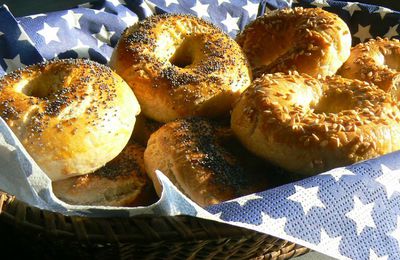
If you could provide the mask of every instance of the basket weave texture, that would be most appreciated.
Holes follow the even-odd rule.
[[[287,259],[307,253],[309,249],[291,242],[253,231],[207,220],[186,216],[138,216],[127,218],[90,218],[64,215],[36,208],[18,200],[13,196],[0,191],[0,228],[2,235],[2,251],[6,250],[7,244],[17,243],[31,259],[152,259]]]

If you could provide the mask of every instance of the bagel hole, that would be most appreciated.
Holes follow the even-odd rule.
[[[193,56],[189,53],[178,49],[171,58],[170,60],[171,64],[180,68],[184,68],[192,64],[194,59],[193,60]]]
[[[171,64],[180,68],[184,68],[193,64],[194,60],[194,56],[193,49],[195,44],[194,39],[190,38],[185,38],[182,42],[176,49],[172,56],[169,60]]]
[[[54,93],[60,90],[66,84],[65,75],[64,73],[48,73],[44,72],[39,76],[29,80],[19,87],[19,91],[25,95],[40,98],[42,99],[50,97]]]

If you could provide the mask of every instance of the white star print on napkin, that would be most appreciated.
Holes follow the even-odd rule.
[[[361,10],[357,3],[347,3],[346,6],[343,7],[343,10],[345,10],[349,12],[350,16],[353,16],[354,12],[358,11],[362,11]]]
[[[301,206],[304,211],[304,214],[306,214],[314,207],[320,207],[324,208],[325,206],[320,199],[318,195],[319,187],[304,188],[300,186],[295,185],[295,190],[296,190],[294,194],[288,197],[288,200],[291,200],[300,203]]]
[[[397,36],[398,36],[397,27],[398,29],[399,24],[397,24],[395,25],[390,27],[388,31],[384,36],[384,37],[391,38]]]
[[[67,22],[69,30],[70,29],[74,29],[72,28],[81,29],[79,21],[83,15],[83,14],[76,13],[70,10],[68,10],[66,14],[60,17],[62,18]]]
[[[126,15],[120,19],[127,25],[125,26],[131,26],[137,22],[138,22],[138,18],[135,16],[131,15],[127,12],[126,11]]]
[[[387,194],[388,199],[389,199],[393,196],[395,192],[400,192],[400,170],[397,170],[393,171],[389,169],[384,165],[381,165],[382,173],[382,175],[377,178],[376,177],[376,181],[382,185],[385,189]]]
[[[363,230],[367,227],[375,228],[376,226],[374,221],[372,215],[374,204],[373,202],[368,204],[364,204],[358,197],[354,197],[354,206],[352,210],[346,214],[344,215],[354,221],[356,226],[357,235],[360,235]],[[364,216],[361,219],[360,216]]]
[[[96,38],[101,42],[106,44],[111,45],[111,37],[116,33],[113,31],[105,29],[107,28],[103,25],[102,25],[99,32],[92,35]]]
[[[179,4],[178,0],[165,0],[165,5],[168,7],[173,4],[179,5]]]
[[[320,174],[321,176],[328,175],[332,177],[333,177],[336,182],[340,180],[343,176],[355,176],[355,173],[345,168],[339,168],[333,171],[330,171]]]
[[[226,31],[228,32],[237,31],[239,30],[238,24],[237,24],[240,18],[241,17],[233,17],[227,12],[225,20],[224,19],[221,23],[225,25],[227,29]]]
[[[196,1],[194,6],[190,9],[193,10],[198,17],[205,18],[209,17],[208,10],[209,4],[203,4],[199,1]]]
[[[242,7],[244,8],[243,9],[247,11],[249,17],[255,17],[257,15],[259,7],[259,3],[254,3],[248,0],[246,5]]]
[[[388,234],[392,237],[397,241],[399,248],[400,246],[400,216],[397,216],[397,220],[396,227],[393,231],[389,232]]]
[[[49,44],[51,41],[60,42],[60,40],[57,34],[60,29],[60,28],[51,26],[46,23],[44,23],[44,25],[43,29],[38,31],[37,33],[39,34],[44,38],[45,44]]]
[[[241,199],[236,200],[236,201],[239,205],[243,207],[246,203],[252,200],[260,199],[264,198],[256,194],[252,194],[250,195],[246,196],[239,198]]]
[[[334,248],[332,249],[339,252],[339,248],[342,237],[340,236],[329,236],[324,228],[322,228],[321,231],[321,236],[320,241],[318,244],[318,246],[330,247]]]
[[[370,251],[369,260],[386,260],[388,259],[388,255],[378,256],[373,249],[370,249]]]
[[[18,68],[25,67],[26,65],[21,62],[21,59],[19,54],[17,54],[14,58],[10,59],[5,58],[3,59],[7,66],[7,70],[6,71],[7,73],[12,71]]]
[[[383,20],[388,13],[392,13],[392,10],[389,9],[385,7],[380,7],[375,11],[373,12],[379,14],[382,20]]]
[[[360,42],[364,42],[368,39],[372,38],[370,31],[371,25],[364,26],[360,25],[358,25],[358,31],[353,35],[361,40],[360,41]]]

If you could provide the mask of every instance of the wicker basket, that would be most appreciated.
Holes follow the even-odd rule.
[[[10,245],[18,244],[23,251],[13,249],[12,254],[18,258],[18,253],[29,255],[30,259],[53,259],[57,258],[68,259],[229,259],[286,259],[307,253],[309,249],[284,240],[256,232],[220,223],[187,216],[164,217],[144,216],[125,218],[98,218],[70,217],[57,213],[41,210],[23,203],[7,193],[0,192],[0,223],[2,251],[2,256]]]

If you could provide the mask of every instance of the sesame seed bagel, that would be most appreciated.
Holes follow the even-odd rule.
[[[157,121],[166,122],[179,118],[196,115],[210,117],[216,117],[228,114],[232,104],[251,81],[251,73],[244,55],[237,43],[212,24],[196,17],[188,15],[165,14],[150,17],[126,29],[119,40],[110,60],[110,66],[130,85],[138,99],[144,114]]]
[[[0,79],[0,114],[31,156],[46,174],[54,181],[92,172],[101,167],[120,153],[130,138],[135,122],[135,117],[140,111],[139,105],[131,89],[118,75],[105,66],[88,60],[74,60],[70,59],[49,61],[23,68],[6,75]]]
[[[313,175],[336,167],[348,165],[359,161],[368,159],[400,149],[400,126],[399,109],[392,100],[389,94],[366,82],[333,76],[318,80],[304,74],[289,75],[278,73],[263,76],[255,81],[244,93],[233,109],[231,120],[231,127],[244,146],[257,155],[264,158],[289,171],[305,175]]]
[[[229,128],[223,127],[198,118],[188,118],[170,122],[164,125],[151,136],[144,154],[145,167],[155,186],[158,195],[162,190],[155,174],[157,169],[164,173],[180,190],[195,202],[202,206],[210,205],[266,189],[271,183],[261,169],[265,167],[255,167],[261,165],[262,160],[253,157],[237,142]]]
[[[338,71],[338,74],[344,77],[349,78],[363,80],[370,82],[378,86],[385,91],[396,91],[400,86],[398,86],[400,78],[400,44],[399,40],[395,39],[390,40],[388,39],[376,38],[378,39],[371,39],[364,43],[360,43],[353,47],[349,58]]]
[[[320,8],[310,8],[306,9],[299,7],[298,8],[277,10],[269,12],[259,17],[248,25],[245,28],[237,37],[237,41],[244,51],[251,65],[254,78],[258,77],[265,73],[296,71],[314,76],[320,75],[325,76],[335,74],[337,70],[346,60],[349,57],[351,45],[351,36],[348,25],[335,14],[325,11]]]
[[[53,182],[52,184],[54,194],[60,199],[70,204],[83,205],[116,206],[141,206],[148,205],[155,201],[157,197],[152,184],[145,171],[143,159],[144,147],[134,143],[129,143],[119,155],[104,166],[93,173],[87,174]]]

